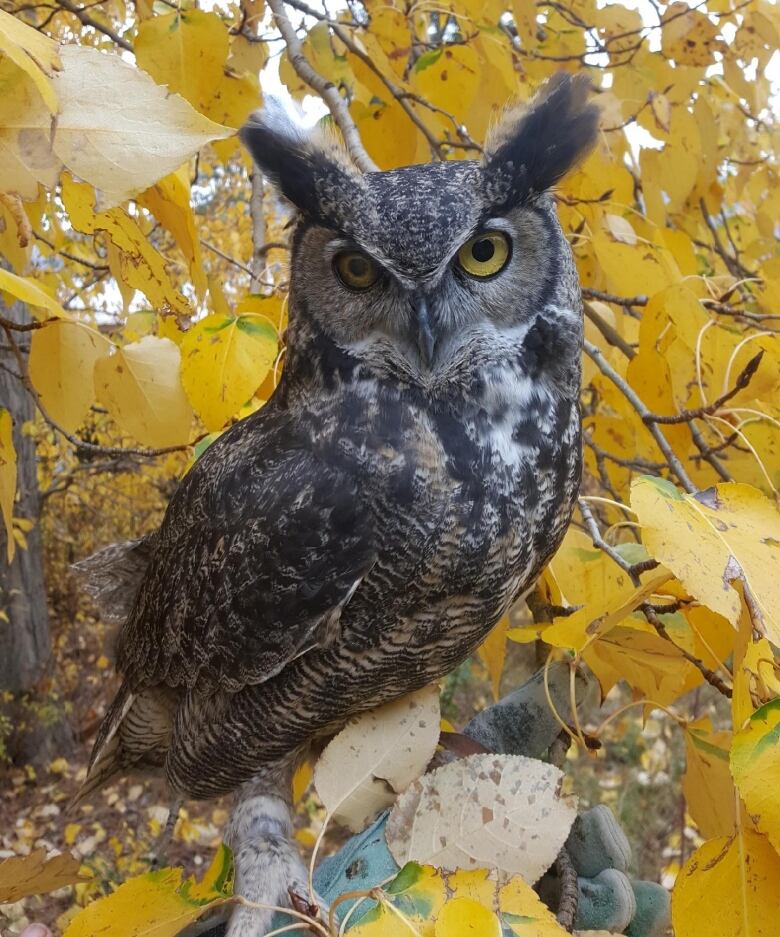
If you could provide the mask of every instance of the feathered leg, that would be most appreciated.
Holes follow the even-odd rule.
[[[283,779],[270,777],[267,773],[244,785],[238,793],[225,838],[234,855],[235,869],[234,892],[257,904],[290,907],[290,892],[306,900],[308,895],[308,871],[302,860],[294,838],[288,776]],[[231,916],[226,937],[260,937],[270,931],[274,912],[237,905]]]

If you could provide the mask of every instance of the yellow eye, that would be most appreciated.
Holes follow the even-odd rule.
[[[347,288],[358,291],[369,289],[377,280],[379,275],[379,267],[373,260],[363,253],[358,251],[345,251],[336,255],[334,259],[334,268],[338,277]]]
[[[509,239],[504,233],[497,231],[489,231],[477,235],[464,244],[459,251],[457,257],[460,267],[471,276],[478,278],[488,278],[500,272],[508,262],[511,252]]]

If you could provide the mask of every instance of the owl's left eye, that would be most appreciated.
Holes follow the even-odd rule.
[[[506,265],[511,255],[511,244],[507,235],[499,231],[489,231],[478,234],[461,247],[457,256],[459,266],[468,274],[476,278],[488,278],[500,272]]]
[[[337,254],[332,262],[338,279],[348,288],[357,291],[367,290],[376,282],[379,276],[379,267],[370,257],[359,251],[344,251]]]

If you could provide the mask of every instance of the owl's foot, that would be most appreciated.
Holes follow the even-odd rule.
[[[243,896],[250,904],[238,904],[232,912],[225,937],[261,937],[272,930],[272,922],[277,909],[289,908],[312,917],[328,911],[319,903],[309,908],[308,871],[301,858],[294,839],[290,807],[283,798],[268,793],[244,798],[234,808],[226,838],[234,853],[235,871],[234,894]]]

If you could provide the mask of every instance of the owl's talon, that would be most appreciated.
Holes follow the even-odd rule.
[[[292,887],[288,887],[288,893],[293,910],[312,918],[315,920],[319,919],[321,910],[319,905],[310,901],[308,896],[297,891]]]

